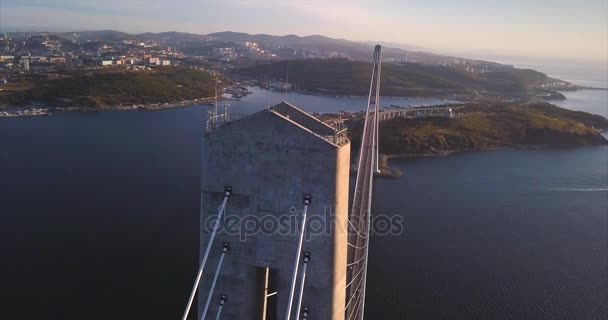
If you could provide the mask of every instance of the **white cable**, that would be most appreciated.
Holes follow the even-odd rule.
[[[378,69],[377,67],[378,72],[377,75],[375,107],[375,114],[374,118],[375,122],[375,140],[374,142],[376,150],[376,172],[380,173],[378,161],[379,157],[379,113],[380,103],[379,105],[380,97],[380,93],[381,71],[381,46],[378,49],[378,55],[377,59]]]
[[[302,302],[306,275],[307,265],[310,258],[310,255],[307,251],[304,255],[304,262],[302,272],[299,296],[298,301],[298,303],[296,311],[296,320],[299,320],[300,316]]]
[[[354,291],[354,293],[349,299],[349,300],[346,305],[345,310],[347,310],[350,304],[353,300],[356,295],[357,297],[357,294],[356,294],[360,288],[363,282],[363,279],[361,279],[358,284]]]
[[[290,290],[285,320],[289,320],[291,315],[292,306],[296,283],[299,264],[304,235],[305,231],[306,217],[311,198],[307,193],[304,197],[304,208],[302,216],[302,224],[300,232],[295,260],[291,282]]]
[[[186,308],[182,318],[182,320],[187,320],[188,315],[197,289],[202,275],[203,270],[205,266],[211,247],[219,226],[222,214],[225,210],[226,204],[232,192],[232,188],[228,186],[225,188],[225,192],[223,201],[218,211],[217,218],[210,238],[195,280]],[[200,203],[202,204],[202,199]],[[202,211],[202,205],[201,209]]]
[[[353,315],[357,315],[356,314],[355,310],[356,311],[360,305],[358,302],[359,302],[362,296],[364,296],[363,292],[362,294],[357,295],[357,299],[355,300],[356,302],[355,306],[352,310],[350,314],[348,315],[347,319],[350,320]]]
[[[225,243],[217,266],[213,281],[212,282],[206,302],[204,308],[204,310],[201,316],[201,320],[204,320],[208,311],[208,310],[214,290],[223,262],[225,256],[228,250],[228,243]]]
[[[357,169],[357,177],[355,183],[355,193],[352,206],[351,215],[355,210],[357,203],[357,193],[359,182],[359,174],[361,171],[363,165],[362,162],[364,150],[364,139],[362,139],[361,142],[360,150],[358,158]],[[370,107],[372,94],[373,76],[375,69],[376,65],[373,63],[372,70],[372,78],[370,81],[370,89],[369,93],[365,119],[364,122],[363,134],[362,137],[366,136]]]
[[[349,242],[347,242],[347,245],[356,249],[365,249],[365,246],[358,246],[354,245]]]
[[[362,267],[358,272],[351,280],[346,286],[345,289],[347,288],[353,283],[355,279],[359,277],[363,269]],[[364,264],[368,263],[367,262],[366,260]]]
[[[381,63],[381,46],[377,45],[376,48],[377,52],[378,74],[376,92],[376,103],[378,103],[380,91],[380,85]],[[373,177],[373,173],[370,177],[369,195],[369,199],[368,206],[369,204],[368,217],[368,224],[367,226],[368,232],[367,231],[368,236],[370,232],[371,220],[371,203],[372,197]],[[365,295],[367,275],[367,269],[368,265],[366,262],[364,266],[365,271],[364,273],[363,298],[361,304],[361,309],[360,313],[361,315],[360,319],[363,320],[364,316],[365,302]],[[370,238],[367,236],[366,243],[365,255],[368,256],[369,248],[369,244]],[[377,157],[375,161],[378,161]],[[374,164],[372,162],[372,167]]]
[[[355,192],[350,216],[348,220],[349,225],[353,228],[359,237],[355,237],[356,240],[367,239],[369,238],[369,222],[367,227],[368,231],[367,234],[363,235],[353,226],[350,220],[354,218],[355,212],[360,214],[356,217],[361,220],[361,213],[362,193],[359,189],[360,183],[365,183],[366,176],[364,176],[363,163],[364,152],[374,152],[373,148],[374,142],[375,125],[369,128],[370,124],[371,103],[374,86],[374,76],[376,72],[378,56],[378,48],[376,47],[374,54],[372,68],[372,76],[370,80],[370,85],[367,108],[365,117],[360,149],[357,175],[355,185]],[[346,286],[347,289],[362,272],[363,268],[361,268],[355,277],[351,278],[351,281]],[[369,141],[368,132],[370,130],[374,130],[371,135],[372,141]],[[353,243],[360,247],[358,241],[346,241]],[[373,171],[373,160],[374,156],[372,153],[372,167]],[[377,97],[373,104],[377,104]],[[353,253],[353,260],[355,259]],[[377,119],[373,119],[375,122]],[[369,148],[372,150],[367,150]],[[371,175],[373,178],[373,173]]]
[[[362,238],[365,238],[365,235],[361,234],[354,226],[351,222],[350,219],[347,219],[348,223],[350,226],[357,234],[358,235]]]
[[[352,262],[348,264],[347,263],[347,267],[357,264],[366,258],[366,254],[364,252],[364,254],[361,258],[356,261]]]
[[[227,301],[227,297],[226,295],[222,295],[220,301],[219,308],[218,306],[218,311],[216,316],[216,320],[219,320],[226,301]]]

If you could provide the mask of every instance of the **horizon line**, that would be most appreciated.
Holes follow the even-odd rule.
[[[502,58],[506,58],[549,59],[560,61],[596,63],[601,63],[604,67],[608,68],[608,56],[604,59],[584,57],[574,57],[516,54],[503,54],[495,52],[490,52],[494,49],[486,49],[482,51],[472,52],[462,52],[451,50],[427,48],[413,44],[399,43],[390,41],[352,40],[344,38],[336,38],[319,34],[315,34],[301,35],[293,33],[285,34],[259,33],[250,33],[239,31],[226,30],[207,33],[197,33],[185,31],[170,30],[154,32],[150,31],[142,32],[131,32],[108,28],[90,29],[55,28],[2,26],[0,24],[0,33],[10,34],[11,33],[69,33],[92,32],[101,32],[106,31],[123,33],[134,36],[145,34],[178,33],[203,36],[219,33],[234,33],[255,36],[263,35],[279,37],[295,36],[301,38],[316,36],[323,37],[328,39],[345,41],[363,44],[369,44],[373,43],[382,44],[387,48],[396,49],[412,52],[428,53],[474,60],[484,60],[492,62],[497,62],[489,59]],[[14,31],[4,31],[4,29],[14,29]],[[394,45],[403,46],[398,48]],[[485,56],[480,59],[478,56]],[[408,49],[403,47],[412,47]],[[474,58],[472,56],[478,57]]]

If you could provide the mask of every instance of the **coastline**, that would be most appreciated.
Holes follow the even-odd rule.
[[[43,106],[12,106],[6,105],[0,106],[0,111],[14,109],[19,111],[16,113],[11,113],[5,111],[6,115],[0,115],[0,118],[25,117],[48,115],[52,115],[52,112],[80,112],[84,113],[95,112],[124,111],[130,111],[134,110],[145,111],[154,111],[186,107],[194,105],[211,105],[217,97],[218,100],[227,100],[221,94],[216,97],[207,97],[190,100],[184,100],[177,102],[175,102],[139,104],[127,105],[110,105],[88,106],[61,107]],[[23,110],[31,110],[29,109],[42,110],[46,113],[40,114],[20,114],[19,112]]]
[[[405,173],[400,170],[390,166],[390,160],[419,158],[436,157],[442,157],[460,153],[464,153],[479,152],[512,149],[524,149],[539,150],[553,148],[557,148],[556,146],[546,145],[513,145],[515,146],[495,147],[481,149],[461,150],[453,150],[438,152],[432,152],[412,154],[380,154],[380,163],[379,161],[380,172],[375,176],[386,178],[399,178]],[[562,145],[561,148],[571,148],[580,147],[580,145]]]
[[[578,91],[591,90],[608,91],[608,88],[597,87],[585,86],[580,86],[576,85],[574,89],[560,89],[557,91]]]
[[[84,112],[107,111],[124,111],[131,110],[152,111],[176,108],[185,107],[195,105],[207,105],[213,103],[216,98],[219,100],[225,100],[221,94],[216,97],[208,97],[191,100],[184,100],[177,102],[155,103],[111,106],[109,105],[101,105],[97,107],[86,106],[82,107],[53,107],[54,110],[65,112]]]
[[[405,173],[400,170],[390,166],[390,160],[399,159],[421,158],[430,157],[442,157],[457,153],[489,151],[518,148],[523,148],[540,149],[543,147],[521,146],[514,146],[512,147],[499,147],[482,149],[472,150],[454,150],[438,152],[433,152],[413,154],[380,154],[379,165],[380,173],[377,173],[376,176],[386,178],[399,178]]]
[[[379,154],[379,160],[378,167],[380,172],[375,173],[375,176],[385,178],[399,178],[403,176],[404,172],[398,169],[394,168],[390,166],[390,160],[397,159],[404,159],[420,157],[441,157],[449,155],[455,153],[463,152],[484,151],[496,150],[510,148],[508,147],[501,148],[494,148],[475,150],[470,150],[448,151],[437,153],[406,154]],[[351,174],[356,174],[356,163],[353,161],[351,164]]]
[[[50,112],[90,112],[113,111],[126,111],[131,110],[152,111],[184,107],[200,104],[213,104],[215,97],[203,97],[195,99],[167,102],[144,103],[125,105],[120,104],[116,105],[76,106],[69,106],[70,102],[66,102],[68,106],[48,106],[44,104],[34,105],[16,105],[0,104],[0,111],[11,109],[25,110],[35,108],[40,108],[45,109]],[[449,100],[448,104],[455,104],[467,102],[479,102],[483,101],[492,102],[496,102],[497,97],[489,96],[477,96],[473,94],[453,93],[436,94],[439,92],[435,92],[431,95],[421,95],[417,96],[403,95],[391,95],[382,97],[385,99],[404,100],[414,100],[417,98],[424,98]],[[327,91],[325,92],[317,90],[293,89],[288,92],[312,96],[331,97],[346,99],[366,99],[367,95],[343,94]],[[563,90],[569,92],[587,90],[608,90],[608,88],[600,88],[576,86],[578,87],[568,90]],[[564,98],[558,98],[550,96],[543,97],[533,96],[529,96],[528,99],[532,99],[537,98],[549,102],[553,100],[563,101],[568,99]],[[259,85],[253,84],[248,87],[256,87],[263,90],[274,90],[269,88],[265,88]],[[217,100],[232,100],[232,99],[224,97],[223,93],[217,96]],[[519,100],[524,97],[518,97]]]
[[[117,111],[129,111],[133,110],[148,111],[155,111],[176,108],[186,107],[194,105],[211,105],[217,97],[203,97],[192,100],[185,100],[169,102],[146,103],[125,105],[117,104],[119,105],[75,106],[69,106],[69,102],[64,106],[50,106],[43,103],[39,104],[17,105],[0,104],[0,111],[12,110],[26,110],[34,108],[47,110],[49,115],[53,112],[81,112],[85,113],[94,112]],[[468,96],[459,95],[458,97],[451,96],[451,97],[440,95],[434,95],[430,96],[385,96],[384,99],[401,100],[405,102],[419,98],[426,99],[438,99],[447,101],[446,104],[457,104],[472,98]],[[351,95],[333,94],[330,92],[322,92],[298,89],[293,89],[288,92],[305,95],[346,99],[367,99],[367,95]],[[218,101],[231,100],[239,101],[243,99],[228,98],[222,93],[217,96]],[[250,85],[247,87],[254,87],[263,90],[273,91],[274,90],[257,85]],[[25,116],[15,114],[11,116]]]

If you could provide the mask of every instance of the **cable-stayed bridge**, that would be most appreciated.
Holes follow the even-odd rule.
[[[347,290],[346,319],[363,319],[366,287],[371,220],[371,211],[373,188],[373,178],[378,169],[378,159],[379,109],[381,66],[381,48],[378,44],[375,48],[371,81],[365,118],[357,167],[357,172],[352,207],[349,218],[349,228],[350,228],[348,245],[349,249],[349,260],[347,273],[348,277]]]
[[[368,101],[358,157],[355,187],[349,204],[350,143],[345,130],[324,123],[286,102],[237,120],[226,115],[211,115],[207,124],[207,132],[203,138],[201,193],[201,258],[199,268],[182,319],[298,319],[364,319],[365,309],[374,174],[378,171],[378,148],[381,63],[381,46],[375,46]],[[191,312],[198,291],[198,315]],[[258,229],[247,227],[257,224]]]

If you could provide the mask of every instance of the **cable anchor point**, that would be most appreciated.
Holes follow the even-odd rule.
[[[230,186],[225,186],[225,196],[228,197],[231,195],[232,191],[232,187]]]
[[[311,201],[311,195],[309,194],[305,194],[304,197],[304,205],[310,205]]]

